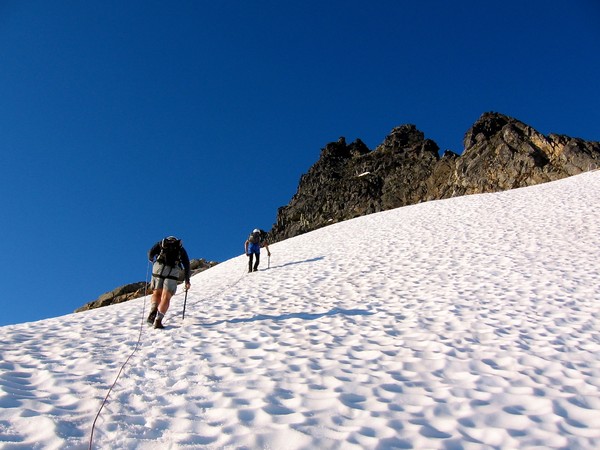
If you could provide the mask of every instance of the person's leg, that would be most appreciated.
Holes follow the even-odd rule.
[[[155,289],[152,294],[150,302],[150,312],[148,317],[147,320],[148,323],[154,323],[157,313],[159,304],[161,300],[162,294],[162,289]]]
[[[255,253],[256,261],[254,265],[254,271],[257,271],[260,261],[260,253]]]
[[[162,292],[160,303],[158,306],[158,312],[162,314],[164,316],[168,310],[168,309],[170,305],[170,301],[173,294],[173,293],[165,289]]]
[[[150,302],[150,312],[147,321],[149,324],[153,324],[157,315],[158,307],[161,301],[163,291],[164,283],[164,278],[162,278],[162,274],[164,269],[163,265],[157,261],[153,263],[152,272],[152,278],[150,287],[152,290],[152,294]]]
[[[151,324],[154,323],[157,314],[159,303],[160,305],[163,289],[163,284],[161,279],[157,277],[153,277],[151,284],[151,287],[153,290],[150,302],[150,312],[148,317],[147,322]]]
[[[155,320],[154,325],[155,328],[164,328],[162,324],[162,320],[168,310],[170,305],[170,301],[172,297],[175,293],[177,288],[177,281],[175,280],[168,279],[165,280]]]
[[[248,256],[248,272],[252,272],[253,262],[253,253],[249,253]]]

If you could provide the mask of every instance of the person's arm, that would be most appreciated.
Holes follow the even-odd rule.
[[[181,262],[184,268],[185,286],[187,291],[187,288],[188,290],[191,284],[190,281],[191,268],[190,270],[190,262],[189,257],[185,248],[181,247],[180,252]]]
[[[185,274],[185,279],[186,283],[189,283],[191,270],[190,269],[190,262],[189,257],[185,248],[181,247],[180,251],[181,261],[182,264],[184,268]]]
[[[148,260],[152,262],[154,261],[154,257],[160,254],[160,242],[158,242],[149,250],[148,255]]]
[[[268,243],[265,241],[263,245],[264,247],[265,248],[266,248],[268,256],[271,256],[270,249],[269,251]]]
[[[250,241],[246,240],[244,246],[245,250],[244,252],[247,256],[248,252],[248,248],[249,242]]]

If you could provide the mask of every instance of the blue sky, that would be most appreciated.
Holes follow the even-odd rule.
[[[191,257],[222,261],[241,254],[247,233],[254,227],[269,229],[275,221],[277,208],[288,203],[301,177],[317,160],[322,147],[344,135],[348,142],[358,138],[374,149],[395,126],[412,122],[441,148],[461,152],[463,134],[484,111],[497,111],[518,118],[546,134],[557,133],[600,141],[600,28],[600,4],[594,0],[481,2],[329,1],[276,2],[272,1],[156,1],[0,1],[0,201],[3,262],[0,326],[64,315],[118,286],[147,278],[146,252],[158,239],[171,234],[181,237]]]

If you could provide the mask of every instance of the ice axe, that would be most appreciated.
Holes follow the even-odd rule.
[[[182,319],[183,321],[185,317],[185,313],[187,300],[188,289],[186,287],[185,291],[184,302],[182,315]]]

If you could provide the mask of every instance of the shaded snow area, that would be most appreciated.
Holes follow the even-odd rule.
[[[270,269],[264,251],[260,272],[246,274],[246,258],[241,255],[195,276],[187,299],[186,316],[182,321],[183,291],[174,297],[162,331],[149,328],[143,323],[149,307],[148,298],[77,314],[0,328],[0,448],[8,449],[110,449],[517,449],[600,449],[600,172],[591,172],[560,181],[502,193],[469,196],[405,207],[339,223],[271,246]],[[144,255],[140,255],[142,274],[145,270]]]

